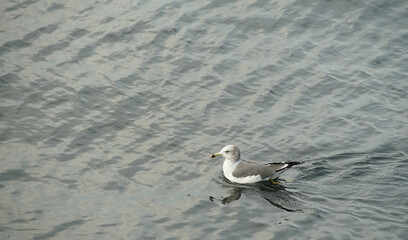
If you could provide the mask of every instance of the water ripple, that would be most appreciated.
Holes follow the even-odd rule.
[[[406,182],[408,105],[406,21],[408,10],[406,2],[373,0],[368,2],[326,1],[307,4],[303,1],[273,2],[259,0],[230,2],[226,1],[199,2],[195,1],[98,2],[74,2],[54,3],[40,1],[6,2],[1,6],[0,37],[0,198],[3,215],[0,236],[6,239],[89,238],[102,237],[110,239],[147,238],[175,238],[209,239],[222,238],[256,238],[279,239],[376,238],[401,239],[406,236],[407,194],[403,189]],[[222,162],[208,157],[230,142],[240,146],[244,159],[266,161],[306,160],[305,164],[282,175],[281,186],[238,186],[225,182],[221,174]]]

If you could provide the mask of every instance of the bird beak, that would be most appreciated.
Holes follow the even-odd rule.
[[[215,153],[211,155],[211,158],[214,158],[220,156],[222,155],[219,153]]]

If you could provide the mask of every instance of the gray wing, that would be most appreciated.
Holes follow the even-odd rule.
[[[276,173],[280,173],[290,168],[295,165],[297,165],[302,163],[304,162],[284,162],[274,163],[252,162],[247,162],[241,161],[238,165],[234,172],[232,173],[234,177],[240,178],[248,176],[259,175],[260,175],[262,179],[273,177]]]

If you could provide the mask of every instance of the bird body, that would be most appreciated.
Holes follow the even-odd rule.
[[[244,161],[240,159],[240,152],[238,147],[233,145],[227,145],[218,153],[213,154],[210,158],[214,158],[218,156],[223,156],[225,159],[223,165],[223,172],[225,177],[232,182],[240,183],[242,184],[249,183],[253,183],[261,181],[277,179],[281,173],[282,173],[293,166],[304,162],[278,162],[270,163],[250,161]]]

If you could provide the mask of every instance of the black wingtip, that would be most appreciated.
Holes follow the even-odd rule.
[[[290,167],[304,163],[306,162],[304,161],[295,161],[291,162],[284,162],[289,165],[288,168],[290,168]]]
[[[276,170],[276,172],[284,171],[292,167],[293,166],[298,165],[304,163],[304,161],[295,161],[291,162],[283,162],[280,164],[287,164],[287,166],[283,168]]]

